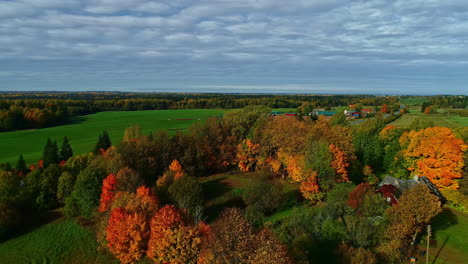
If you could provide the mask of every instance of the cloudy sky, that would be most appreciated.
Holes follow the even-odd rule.
[[[170,0],[155,1],[133,0],[0,0],[0,90],[90,90],[206,92],[304,93],[434,94],[468,94],[468,0],[369,0],[365,1],[333,0]]]

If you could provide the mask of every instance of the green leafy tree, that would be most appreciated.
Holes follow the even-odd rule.
[[[20,215],[19,206],[20,201],[21,197],[20,192],[20,184],[21,178],[11,172],[0,171],[0,239],[9,234],[16,226],[19,222]]]
[[[100,196],[101,192],[101,188],[102,182],[106,175],[105,170],[91,166],[89,166],[83,171],[79,174],[77,178],[76,183],[70,197],[66,199],[66,206],[70,209],[77,209],[76,213],[70,210],[65,210],[66,216],[73,216],[76,214],[86,218],[91,218],[93,214],[96,210],[99,205]]]
[[[347,121],[346,116],[343,111],[339,111],[335,114],[334,114],[330,120],[330,124],[333,126],[341,125],[342,126],[349,126],[349,122]]]
[[[306,145],[305,154],[305,166],[306,170],[311,170],[317,172],[318,181],[320,188],[324,191],[328,191],[334,186],[336,173],[334,169],[330,165],[333,158],[329,148],[329,144],[324,140],[315,140],[310,142]]]
[[[58,180],[61,174],[61,168],[56,164],[52,164],[44,170],[40,176],[38,183],[38,192],[35,194],[37,195],[35,199],[36,207],[40,210],[46,210],[54,208],[57,204],[57,197],[56,199]]]
[[[270,214],[280,207],[283,196],[282,193],[282,189],[280,185],[272,183],[265,179],[255,181],[247,186],[243,192],[242,197],[244,201],[247,206],[246,211],[246,217],[253,225],[260,226],[263,224],[263,220],[266,214]]]
[[[201,185],[196,178],[189,176],[185,175],[180,178],[176,180],[169,186],[168,191],[170,198],[181,208],[187,209],[193,215],[199,211],[203,204],[203,191]]]
[[[59,156],[60,160],[66,161],[71,157],[73,156],[73,151],[71,146],[67,137],[64,137],[60,150]]]
[[[60,203],[64,204],[66,199],[70,196],[75,184],[76,178],[77,177],[67,171],[64,171],[60,176],[58,180],[57,193],[57,199]]]

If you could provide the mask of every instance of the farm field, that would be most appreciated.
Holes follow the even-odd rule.
[[[221,116],[226,110],[200,109],[185,109],[181,110],[165,110],[101,112],[96,114],[88,115],[75,118],[73,124],[34,130],[29,130],[0,133],[0,163],[10,162],[13,166],[17,162],[19,154],[23,154],[27,163],[36,163],[40,158],[45,144],[48,137],[58,142],[59,147],[65,135],[69,138],[75,155],[76,154],[90,152],[97,141],[99,135],[103,130],[107,130],[113,143],[118,143],[123,136],[125,128],[133,124],[138,124],[142,129],[144,133],[149,133],[150,131],[167,130],[172,134],[179,130],[183,130],[189,127],[193,123],[200,120],[205,120],[211,116]]]
[[[0,263],[45,263],[49,264],[72,263],[93,263],[98,264],[111,263],[119,263],[113,257],[97,251],[97,243],[94,234],[90,231],[82,227],[70,219],[65,221],[62,218],[42,226],[28,233],[6,241],[0,244]]]
[[[432,121],[436,126],[440,126],[452,128],[455,128],[463,126],[468,126],[468,117],[464,117],[452,115],[446,115],[438,114],[426,115],[421,113],[414,110],[410,113],[405,114],[393,122],[392,122],[387,125],[391,125],[403,127],[408,127],[416,118],[420,118]]]

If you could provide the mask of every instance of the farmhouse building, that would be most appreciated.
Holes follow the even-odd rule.
[[[431,193],[437,196],[442,203],[446,203],[446,199],[438,189],[427,177],[415,175],[413,179],[407,180],[403,180],[395,178],[390,176],[386,176],[378,186],[380,187],[374,192],[381,193],[386,200],[393,205],[398,203],[398,197],[405,191],[409,189],[418,184],[423,184],[429,189]]]

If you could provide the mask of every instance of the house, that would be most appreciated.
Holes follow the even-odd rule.
[[[296,116],[299,114],[295,113],[285,113],[285,116]]]
[[[371,108],[365,108],[361,110],[361,113],[364,114],[369,114],[374,113],[374,110]]]
[[[398,179],[390,176],[386,176],[378,186],[380,187],[374,192],[381,193],[385,199],[393,205],[398,203],[398,197],[405,191],[409,189],[418,184],[423,184],[429,189],[431,193],[437,196],[442,203],[446,203],[446,199],[438,189],[427,177],[423,176],[414,175],[414,179],[404,180]]]

